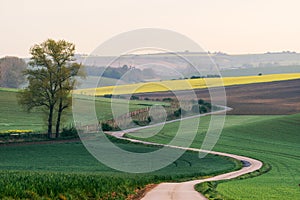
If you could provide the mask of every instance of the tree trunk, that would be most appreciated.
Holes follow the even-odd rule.
[[[60,125],[62,112],[63,111],[62,104],[62,100],[60,100],[58,111],[58,113],[56,125],[56,138],[60,137],[59,136]]]
[[[48,124],[48,138],[51,138],[52,136],[52,129],[53,115],[53,111],[54,109],[51,105],[49,109]]]

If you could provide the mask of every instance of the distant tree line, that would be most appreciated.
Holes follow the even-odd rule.
[[[23,71],[26,70],[27,66],[27,65],[23,59],[16,57],[5,57],[0,59],[0,87],[14,88],[18,88],[25,82],[25,78],[23,75]]]
[[[221,76],[219,75],[209,74],[205,76],[195,76],[195,75],[190,77],[190,79],[194,79],[203,78],[217,78]]]
[[[99,76],[116,79],[122,79],[123,81],[130,82],[136,82],[151,78],[155,78],[155,73],[151,68],[141,69],[136,68],[132,66],[123,65],[122,67],[101,67],[89,66],[85,66],[86,74],[90,76]]]

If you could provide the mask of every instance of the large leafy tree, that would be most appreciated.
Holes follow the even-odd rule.
[[[30,50],[31,58],[29,64],[32,67],[24,72],[30,84],[19,94],[19,103],[21,104],[29,111],[37,107],[41,107],[46,111],[47,115],[48,137],[52,137],[52,128],[55,123],[55,130],[56,136],[58,138],[63,111],[71,106],[71,100],[70,93],[74,87],[75,81],[74,76],[79,72],[80,64],[76,63],[74,58],[75,48],[75,44],[62,40],[57,41],[49,39],[44,42],[33,46]],[[57,122],[54,122],[55,118]]]

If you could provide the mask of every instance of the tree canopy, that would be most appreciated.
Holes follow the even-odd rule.
[[[49,39],[42,43],[34,45],[30,50],[31,57],[29,64],[32,67],[25,71],[29,84],[19,95],[19,103],[21,104],[29,111],[37,107],[41,107],[47,114],[48,137],[52,137],[52,128],[55,124],[55,129],[56,137],[60,136],[59,135],[61,119],[63,111],[71,106],[71,100],[70,93],[74,87],[75,81],[74,77],[78,72],[81,65],[75,62],[74,54],[75,52],[75,44],[62,40],[57,41]]]

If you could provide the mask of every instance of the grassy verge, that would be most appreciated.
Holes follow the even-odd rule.
[[[245,179],[252,178],[259,176],[270,171],[271,169],[271,165],[267,163],[263,163],[263,164],[262,168],[253,172],[246,174],[243,175],[231,180],[213,181],[206,182],[198,184],[195,186],[195,190],[201,193],[202,194],[207,198],[211,200],[226,200],[231,198],[229,198],[224,196],[220,193],[217,190],[218,184],[223,183],[228,181],[237,180],[241,180]]]

